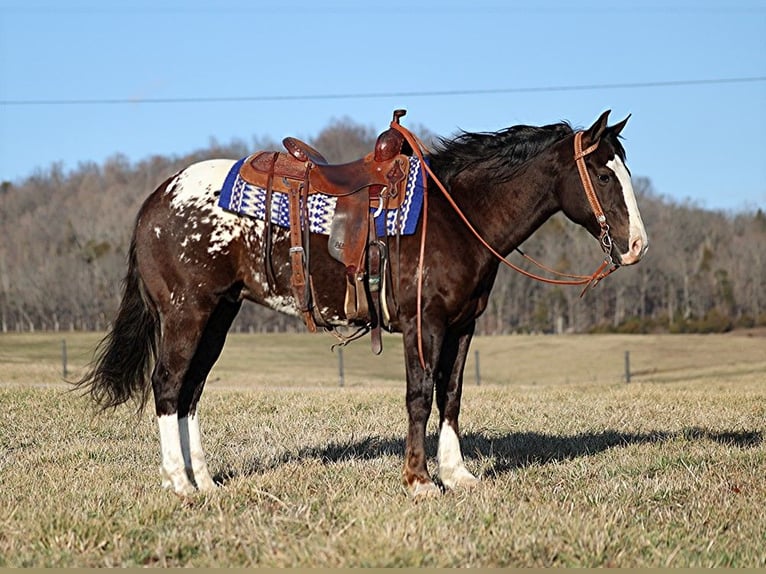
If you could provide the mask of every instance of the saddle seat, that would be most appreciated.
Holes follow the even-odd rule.
[[[289,153],[261,151],[250,156],[239,169],[242,179],[266,190],[266,206],[271,205],[272,191],[287,193],[290,198],[291,263],[292,267],[291,288],[310,331],[315,331],[317,322],[323,321],[312,312],[313,287],[310,274],[308,246],[308,194],[319,193],[337,197],[327,248],[332,257],[345,265],[347,285],[345,308],[347,320],[373,326],[373,352],[381,352],[379,294],[382,250],[376,236],[375,223],[370,209],[395,209],[400,207],[404,199],[410,157],[402,153],[404,138],[396,129],[390,128],[378,136],[374,150],[356,161],[340,164],[330,164],[318,150],[296,138],[286,137],[282,142]],[[267,216],[266,240],[264,244],[264,258],[269,278],[271,262],[270,222]],[[395,110],[392,122],[398,123],[405,110]]]
[[[270,184],[272,191],[288,193],[293,182],[304,182],[307,176],[309,183],[308,194],[319,193],[336,197],[341,197],[355,194],[366,187],[370,187],[370,207],[378,208],[382,194],[389,210],[401,207],[404,197],[402,184],[406,179],[409,168],[409,156],[399,153],[385,160],[375,160],[375,151],[353,162],[338,164],[327,163],[323,156],[308,144],[292,137],[287,137],[282,141],[290,153],[262,151],[252,154],[243,164],[240,170],[240,176],[249,183],[267,189]]]
[[[314,190],[334,196],[340,196],[352,194],[367,186],[374,185],[388,186],[392,181],[399,182],[405,177],[409,159],[401,153],[384,160],[376,160],[374,152],[369,153],[360,159],[349,163],[337,164],[330,164],[313,147],[293,137],[288,137],[283,140],[283,144],[292,157],[303,163],[311,166],[311,183]],[[388,197],[395,197],[399,198],[398,189],[393,189]],[[372,198],[376,203],[378,198],[374,193]]]

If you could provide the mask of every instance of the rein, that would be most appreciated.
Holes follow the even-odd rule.
[[[400,132],[413,150],[428,174],[441,191],[455,212],[480,243],[502,263],[526,277],[549,284],[564,285],[585,285],[580,297],[620,266],[613,263],[611,256],[612,241],[605,215],[596,194],[585,164],[585,157],[597,149],[599,141],[582,150],[582,131],[576,132],[574,140],[574,157],[583,188],[601,229],[599,240],[606,257],[592,275],[573,275],[560,273],[541,264],[517,248],[516,250],[526,259],[538,267],[560,277],[565,277],[569,279],[551,279],[537,275],[515,265],[493,248],[480,234],[470,222],[441,182],[425,161],[422,149],[425,147],[417,137],[399,123],[392,121],[390,126]],[[417,316],[418,350],[421,367],[425,370],[425,364],[422,345],[422,283],[428,208],[427,177],[424,182],[423,203],[423,222],[419,255],[417,293]]]

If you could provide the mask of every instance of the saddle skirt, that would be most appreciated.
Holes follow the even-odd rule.
[[[370,211],[374,216],[378,236],[403,234],[409,235],[415,232],[423,205],[424,171],[417,156],[407,157],[409,165],[403,198],[396,202],[391,202],[392,208],[387,209],[371,206]],[[218,206],[227,211],[259,220],[265,221],[267,216],[266,189],[249,182],[242,177],[242,169],[264,151],[249,156],[241,159],[234,164],[228,174],[221,189],[218,201]],[[331,228],[338,197],[319,192],[308,194],[309,231],[329,236]],[[274,185],[269,213],[271,223],[286,228],[290,227],[289,195],[279,190],[279,185]],[[273,181],[277,184],[277,176]]]

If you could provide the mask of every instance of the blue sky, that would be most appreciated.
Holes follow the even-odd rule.
[[[214,139],[224,144],[236,138],[250,145],[254,138],[313,137],[332,120],[345,117],[382,131],[388,124],[393,108],[406,108],[405,126],[421,125],[444,137],[459,130],[492,131],[516,124],[544,124],[566,119],[576,126],[588,126],[604,109],[611,109],[613,123],[632,113],[624,135],[632,175],[649,177],[657,194],[705,208],[732,211],[766,208],[766,1],[709,0],[637,2],[524,0],[424,1],[248,1],[0,0],[0,180],[18,181],[59,161],[66,171],[88,161],[100,163],[119,152],[134,162],[155,154],[180,155],[206,146]]]

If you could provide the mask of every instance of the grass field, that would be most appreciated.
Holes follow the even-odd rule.
[[[399,338],[386,338],[384,355],[375,358],[364,339],[344,349],[345,387],[339,387],[338,355],[329,351],[332,337],[315,335],[232,335],[202,400],[203,436],[211,470],[224,485],[217,493],[182,499],[159,488],[159,444],[152,409],[138,416],[128,407],[96,417],[85,400],[68,392],[62,380],[61,343],[66,340],[69,378],[77,378],[90,358],[97,334],[0,334],[0,566],[713,566],[766,567],[766,337],[735,334],[708,336],[516,336],[476,339],[482,384],[475,381],[476,355],[469,359],[461,420],[466,465],[483,480],[477,490],[449,492],[440,498],[413,504],[399,483],[406,427],[402,357]],[[624,352],[630,351],[631,384],[624,383]],[[429,424],[429,454],[435,455],[436,424]]]

